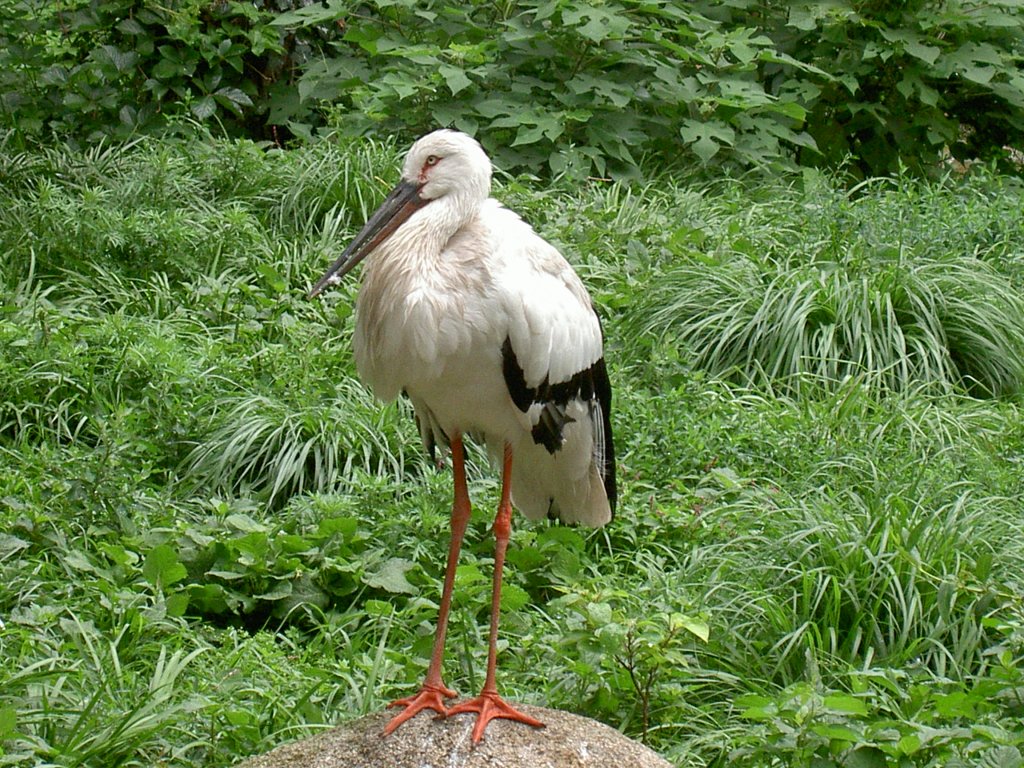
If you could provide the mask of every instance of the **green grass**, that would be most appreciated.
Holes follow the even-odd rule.
[[[805,375],[836,384],[854,375],[892,390],[920,382],[969,388],[983,395],[1017,393],[1024,384],[1024,299],[1020,297],[1021,250],[1008,239],[968,242],[945,219],[961,220],[958,206],[971,200],[968,190],[909,189],[904,181],[880,182],[838,194],[813,176],[802,184],[777,188],[770,199],[752,201],[741,214],[717,201],[709,205],[712,221],[703,223],[696,239],[687,231],[674,259],[658,266],[635,320],[634,335],[667,338],[691,351],[696,365],[718,374],[758,380],[798,382]],[[1020,201],[1021,189],[1011,187],[1007,196]],[[991,227],[1007,228],[1006,222],[991,222]],[[1010,217],[1019,230],[1019,214]]]
[[[515,522],[504,602],[500,685],[509,696],[594,716],[646,741],[679,766],[1020,766],[1024,732],[1024,562],[1021,267],[1024,220],[1019,181],[984,173],[940,182],[872,181],[852,190],[811,172],[782,180],[539,187],[527,179],[502,178],[497,192],[570,256],[603,308],[613,382],[622,502],[615,523],[599,531]],[[60,148],[1,157],[0,460],[0,765],[218,766],[374,710],[417,684],[426,669],[446,550],[451,478],[423,457],[407,406],[379,406],[355,380],[350,343],[355,279],[323,301],[307,302],[305,288],[338,253],[395,176],[396,147],[318,145],[287,152],[199,138],[188,144],[148,141],[81,152]],[[470,491],[476,503],[457,580],[445,680],[465,694],[483,683],[496,478],[482,451],[471,449]]]

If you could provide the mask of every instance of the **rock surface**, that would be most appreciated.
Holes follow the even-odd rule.
[[[430,712],[422,712],[386,738],[380,734],[393,713],[380,712],[340,726],[301,741],[287,744],[238,764],[235,768],[671,768],[670,764],[648,748],[627,738],[614,729],[593,720],[557,710],[517,705],[523,712],[545,721],[547,728],[537,729],[507,720],[492,721],[480,743],[475,748],[470,738],[476,715],[466,714],[438,720]]]

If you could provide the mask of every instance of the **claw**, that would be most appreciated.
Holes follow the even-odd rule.
[[[453,698],[457,696],[456,692],[442,685],[437,686],[425,684],[417,694],[394,701],[389,704],[388,708],[404,707],[403,711],[394,717],[387,725],[384,730],[384,735],[388,735],[409,719],[425,709],[431,709],[443,716],[448,713],[448,709],[444,702],[445,698]]]
[[[497,693],[489,692],[483,692],[476,698],[456,705],[448,709],[446,716],[450,717],[456,714],[471,712],[477,713],[477,720],[472,733],[472,740],[475,745],[480,741],[489,722],[496,718],[508,719],[539,728],[545,727],[544,723],[517,710],[501,698]]]

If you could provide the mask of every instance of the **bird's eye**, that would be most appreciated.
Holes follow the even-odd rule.
[[[437,164],[441,159],[435,155],[431,155],[426,158],[425,165],[429,167],[429,166],[433,166]]]

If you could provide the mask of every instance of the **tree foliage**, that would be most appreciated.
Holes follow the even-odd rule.
[[[502,167],[535,172],[628,176],[681,161],[743,168],[794,163],[848,167],[861,174],[891,173],[903,165],[922,172],[934,167],[942,154],[1009,161],[1024,132],[1024,12],[1016,2],[825,0],[780,4],[757,0],[681,3],[659,0],[531,0],[519,3],[471,3],[454,0],[373,0],[369,2],[282,0],[206,2],[180,0],[154,6],[127,0],[0,0],[0,123],[21,138],[56,136],[85,140],[167,130],[177,117],[219,124],[229,132],[260,138],[309,135],[328,128],[350,136],[387,133],[407,139],[432,127],[450,124],[481,136]]]
[[[189,118],[202,122],[218,122],[238,134],[257,127],[265,110],[265,84],[283,45],[279,33],[269,25],[270,12],[256,4],[240,2],[205,3],[198,0],[174,0],[166,4],[143,3],[127,0],[0,0],[0,12],[4,21],[0,33],[0,122],[24,137],[70,138],[89,143],[106,136],[121,139],[166,130],[176,119]]]

